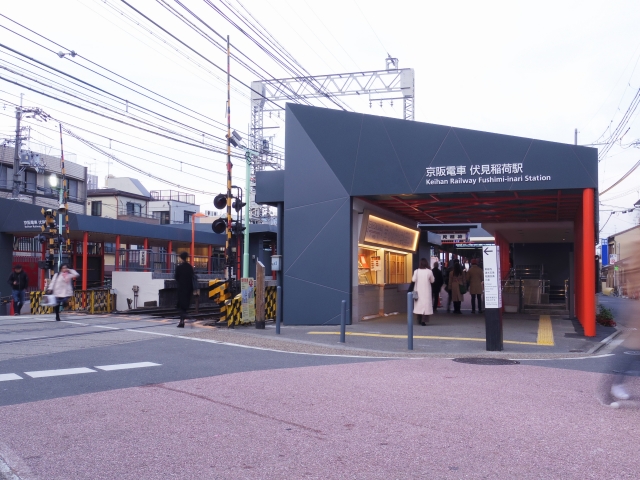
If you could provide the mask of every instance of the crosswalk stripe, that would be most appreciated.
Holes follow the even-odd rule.
[[[80,368],[73,368],[63,369],[49,370],[39,371],[25,372],[25,374],[33,378],[39,378],[57,376],[69,375],[87,373],[98,373],[94,370],[86,367],[82,367]]]
[[[13,373],[8,373],[10,374],[0,374],[0,381],[20,380],[21,379],[23,378],[18,375]]]
[[[150,362],[139,362],[137,363],[119,364],[99,366],[95,366],[95,368],[100,370],[107,371],[119,370],[140,368],[147,367],[157,366],[161,366],[161,364]]]

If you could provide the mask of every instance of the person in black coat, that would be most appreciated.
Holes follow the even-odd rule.
[[[180,328],[184,328],[184,324],[188,309],[191,303],[191,298],[193,291],[194,269],[187,261],[189,257],[188,252],[183,252],[179,255],[182,261],[176,268],[174,278],[177,283],[177,307],[180,312],[180,321],[177,327]]]
[[[442,287],[444,283],[444,280],[442,272],[439,268],[438,262],[435,262],[432,271],[435,280],[432,285],[433,305],[433,309],[434,313],[436,313],[439,300],[439,295]]]
[[[19,315],[22,308],[25,302],[25,291],[28,286],[28,278],[21,265],[15,265],[14,270],[9,277],[8,282],[11,286],[13,303],[14,305],[14,315]]]

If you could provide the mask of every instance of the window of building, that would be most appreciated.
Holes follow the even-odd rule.
[[[94,216],[102,216],[102,201],[92,201],[91,204],[91,215]]]
[[[139,216],[141,215],[142,205],[139,203],[127,202],[126,205],[126,214],[128,215]]]
[[[160,224],[164,225],[169,224],[170,224],[170,212],[168,211],[155,211],[157,212],[153,212],[153,217],[160,220]]]
[[[184,211],[184,223],[191,223],[192,215],[196,212],[188,211]]]
[[[37,189],[37,173],[32,171],[25,171],[25,192],[30,193],[36,193]]]
[[[386,284],[394,284],[407,283],[406,265],[407,261],[407,255],[393,252],[385,252],[385,262]]]
[[[69,200],[74,201],[78,201],[82,200],[78,197],[78,181],[74,179],[67,179],[68,192],[68,196]]]
[[[8,184],[7,179],[8,181],[8,175],[7,166],[5,165],[0,165],[0,188],[8,188]]]
[[[108,254],[111,254],[115,253],[116,248],[115,247],[115,243],[104,243],[104,252]]]

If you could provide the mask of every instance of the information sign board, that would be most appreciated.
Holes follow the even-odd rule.
[[[483,262],[484,284],[485,308],[490,309],[497,309],[502,308],[500,265],[499,247],[496,245],[483,248]]]
[[[242,308],[242,323],[249,323],[255,321],[255,280],[250,277],[246,278],[241,278],[241,294],[242,300],[241,304]]]

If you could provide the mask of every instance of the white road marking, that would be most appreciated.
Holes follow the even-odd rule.
[[[150,362],[139,362],[137,363],[119,364],[99,366],[95,366],[94,368],[105,371],[122,370],[127,369],[131,369],[148,367],[157,366],[161,366],[161,364],[154,363]]]
[[[23,378],[18,375],[13,373],[8,373],[10,374],[0,374],[0,381],[20,380],[21,379]]]
[[[116,327],[107,326],[101,325],[93,325],[93,327],[98,328],[110,329],[115,330],[121,330],[120,328]]]
[[[87,373],[98,373],[94,370],[86,367],[82,367],[80,368],[71,368],[65,369],[47,370],[41,371],[23,372],[33,378],[37,378],[68,375]]]

